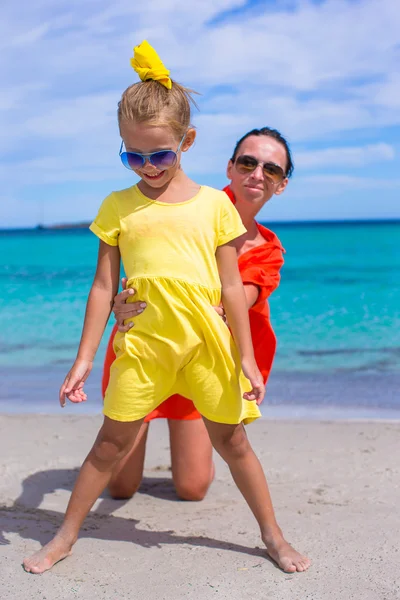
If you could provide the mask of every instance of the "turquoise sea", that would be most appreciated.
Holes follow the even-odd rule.
[[[270,300],[273,325],[278,338],[278,350],[268,390],[268,403],[273,414],[333,416],[396,416],[400,408],[400,301],[400,223],[372,223],[290,224],[269,225],[279,236],[287,252],[280,286]],[[0,231],[0,371],[3,383],[0,393],[0,411],[52,411],[57,401],[57,389],[73,361],[80,335],[86,300],[94,273],[98,241],[87,229]],[[107,334],[97,357],[97,367],[91,377],[91,388],[97,410],[99,406],[99,375]]]

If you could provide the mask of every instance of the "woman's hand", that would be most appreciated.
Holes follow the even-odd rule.
[[[91,371],[93,364],[91,361],[77,358],[70,372],[68,373],[60,390],[59,399],[61,407],[65,406],[67,398],[74,403],[86,402],[87,396],[83,389],[84,384]]]
[[[242,369],[245,376],[249,380],[252,387],[252,390],[243,394],[243,398],[246,400],[256,400],[257,405],[260,405],[264,398],[265,392],[265,387],[262,375],[261,374],[254,359],[247,360],[243,358],[242,363]]]
[[[136,294],[136,290],[132,289],[126,289],[127,278],[121,279],[123,291],[115,296],[112,310],[114,313],[118,327],[118,331],[125,333],[132,327],[135,325],[131,322],[124,324],[125,319],[132,318],[142,313],[146,307],[146,303],[141,301],[131,302],[127,303],[127,299]]]
[[[222,305],[218,305],[220,306],[213,306],[214,309],[224,322],[225,323],[227,324],[227,320],[225,311]]]
[[[119,332],[125,333],[135,325],[131,322],[124,324],[125,320],[133,318],[142,313],[147,307],[146,303],[142,301],[131,302],[127,303],[127,299],[134,296],[137,291],[131,288],[127,289],[126,287],[127,279],[123,277],[121,281],[123,290],[115,296],[112,310],[115,317]],[[212,307],[227,325],[227,321],[225,311],[222,305],[218,306]]]

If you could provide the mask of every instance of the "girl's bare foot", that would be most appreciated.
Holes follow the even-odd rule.
[[[310,567],[311,563],[310,559],[302,555],[298,552],[285,540],[281,534],[262,538],[266,546],[268,554],[283,571],[288,573],[301,572],[305,571]]]
[[[24,559],[23,564],[25,571],[34,574],[40,574],[52,568],[54,564],[62,560],[71,554],[72,543],[63,538],[59,533],[53,539],[41,549],[28,558]]]

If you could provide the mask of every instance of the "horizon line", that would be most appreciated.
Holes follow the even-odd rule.
[[[323,225],[345,225],[368,224],[391,224],[400,223],[400,217],[395,217],[391,218],[339,219],[318,219],[296,220],[279,220],[273,221],[260,220],[259,223],[267,225],[290,226]],[[84,230],[88,229],[91,222],[84,221],[73,223],[57,223],[50,225],[37,224],[33,226],[17,227],[0,227],[0,233],[7,232],[14,232],[53,231],[61,231]]]

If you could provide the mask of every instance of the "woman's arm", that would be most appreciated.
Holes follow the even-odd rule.
[[[63,407],[67,396],[72,402],[80,402],[86,399],[83,389],[83,385],[91,370],[93,361],[99,345],[113,305],[113,300],[118,288],[120,268],[120,255],[118,246],[110,246],[100,240],[96,272],[88,299],[81,339],[76,359],[60,390],[60,403]]]
[[[260,291],[257,285],[251,284],[244,284],[244,288],[246,299],[247,307],[249,311],[254,305],[257,301],[260,293]]]
[[[243,371],[246,376],[250,381],[253,388],[252,391],[245,395],[245,399],[256,399],[258,404],[262,401],[264,394],[264,387],[263,380],[255,361],[249,322],[247,300],[245,292],[239,271],[236,250],[234,244],[231,242],[217,248],[216,256],[222,288],[222,301],[232,333],[240,353]]]
[[[118,328],[118,331],[125,333],[135,325],[131,320],[125,324],[125,320],[134,318],[143,312],[147,306],[146,302],[139,300],[132,302],[127,302],[136,294],[136,290],[132,288],[126,290],[126,278],[122,278],[122,288],[124,289],[115,296],[112,310],[114,314]],[[257,285],[253,284],[244,284],[244,288],[245,292],[248,310],[256,303],[259,296],[260,291]],[[218,315],[226,321],[225,312],[223,306],[215,306],[214,308]]]
[[[246,300],[248,311],[252,308],[257,301],[260,293],[258,286],[253,284],[244,284],[244,289]],[[222,305],[213,307],[219,316],[227,323],[227,319],[226,316],[225,311]]]

